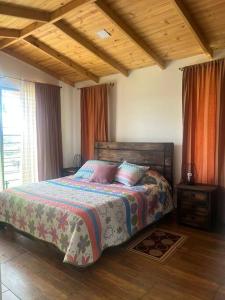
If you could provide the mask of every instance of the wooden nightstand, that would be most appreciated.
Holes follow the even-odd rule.
[[[67,168],[63,168],[62,171],[62,177],[69,176],[75,174],[79,169],[79,167],[71,167]]]
[[[217,220],[217,192],[218,188],[217,186],[203,185],[190,185],[180,184],[176,186],[177,204],[177,218],[179,223],[199,228],[208,230],[212,230],[216,226]]]

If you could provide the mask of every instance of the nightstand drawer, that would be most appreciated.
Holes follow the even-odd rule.
[[[186,212],[191,212],[192,214],[199,215],[208,215],[209,211],[207,206],[199,206],[198,204],[191,202],[184,202],[186,203],[182,203],[180,208],[181,212],[181,214],[185,213]]]
[[[184,190],[182,191],[177,192],[179,193],[179,196],[177,197],[182,197],[183,201],[191,201],[192,197],[192,193],[193,192]]]
[[[188,213],[184,215],[182,215],[180,221],[181,223],[204,229],[208,228],[209,224],[208,216],[195,215],[195,214]]]
[[[184,191],[180,191],[179,193],[182,198],[183,201],[198,201],[204,203],[204,201],[206,205],[208,198],[208,197],[207,193],[202,192],[190,191],[182,190]]]
[[[190,199],[191,200],[187,200],[183,198],[182,199],[181,204],[181,208],[187,209],[191,208],[195,209],[193,208],[198,207],[207,209],[208,207],[208,201],[198,201]]]
[[[201,192],[192,192],[192,200],[197,201],[201,201],[206,202],[208,200],[208,196],[207,193]]]

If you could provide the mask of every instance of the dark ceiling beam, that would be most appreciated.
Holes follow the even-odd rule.
[[[29,43],[31,45],[42,51],[46,54],[60,62],[69,67],[73,69],[73,71],[74,71],[83,75],[88,79],[92,80],[97,83],[99,82],[99,77],[97,76],[80,65],[76,63],[69,58],[63,55],[54,49],[50,47],[44,43],[32,36],[28,36],[30,37],[25,38],[25,41]]]

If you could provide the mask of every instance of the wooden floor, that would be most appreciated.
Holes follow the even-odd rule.
[[[156,226],[185,234],[188,238],[184,245],[163,264],[152,261],[140,255],[127,251],[124,245],[106,250],[98,262],[88,268],[79,269],[62,263],[62,256],[59,252],[45,244],[27,238],[9,229],[0,232],[0,258],[2,265],[3,300],[10,299],[55,299],[87,299],[91,300],[100,299],[139,299],[146,300],[169,299],[174,300],[185,299],[190,300],[205,299],[213,299],[218,300],[225,299],[225,235],[216,233],[208,233],[186,227],[176,225],[170,218]]]

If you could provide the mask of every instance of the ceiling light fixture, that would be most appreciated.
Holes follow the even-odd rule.
[[[98,36],[99,37],[102,39],[106,39],[111,37],[111,34],[104,29],[102,30],[101,30],[96,33]]]

